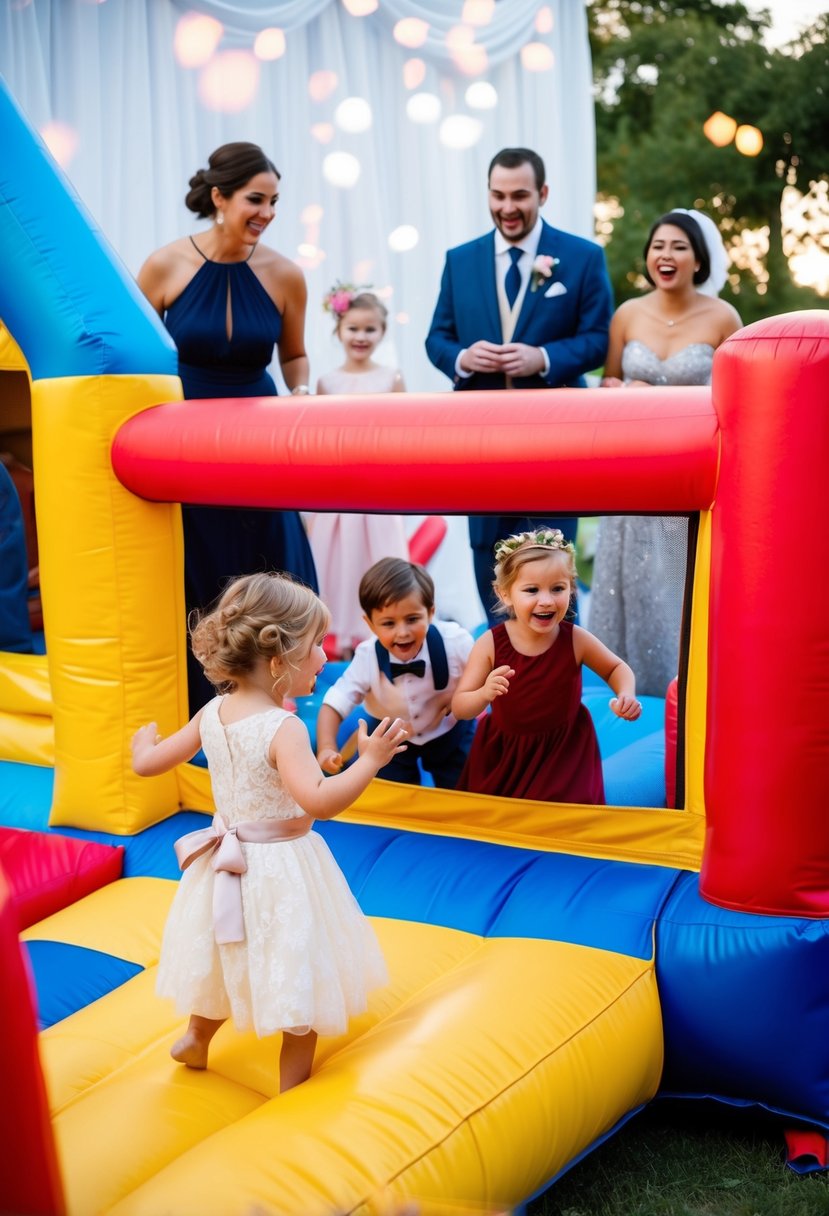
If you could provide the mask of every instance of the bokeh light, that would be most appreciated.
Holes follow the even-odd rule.
[[[763,147],[763,136],[759,129],[750,125],[742,125],[737,128],[734,138],[735,145],[738,151],[747,157],[753,157],[759,154]]]
[[[242,50],[230,50],[219,53],[203,67],[199,76],[198,91],[201,101],[207,108],[227,113],[237,113],[248,107],[254,99],[258,88],[260,69],[259,62],[251,52]]]
[[[321,222],[324,212],[323,207],[317,203],[309,203],[303,209],[300,214],[300,221],[306,225],[317,225]]]
[[[335,129],[332,123],[325,122],[321,122],[312,125],[310,129],[312,137],[320,144],[327,144],[331,142],[335,135]]]
[[[554,16],[551,8],[547,5],[543,5],[537,12],[534,25],[537,33],[542,34],[547,34],[551,33],[554,27]]]
[[[343,6],[350,15],[357,17],[367,16],[376,11],[378,7],[378,0],[342,0]]]
[[[410,314],[404,311],[400,311],[395,314],[395,320],[398,325],[406,325],[410,323]]]
[[[182,15],[176,25],[173,43],[174,55],[181,66],[188,68],[200,67],[207,63],[215,51],[224,32],[222,24],[210,16],[190,12]]]
[[[360,178],[361,166],[357,157],[349,153],[343,152],[334,152],[329,154],[323,159],[322,169],[323,175],[329,183],[339,188],[346,189],[352,188]]]
[[[64,169],[69,165],[78,147],[79,137],[75,129],[68,124],[58,121],[51,121],[40,128],[40,133],[47,147],[57,163]]]
[[[349,134],[359,134],[371,128],[373,119],[371,107],[365,99],[357,97],[348,97],[337,106],[334,117],[336,125]]]
[[[731,143],[737,129],[737,124],[735,120],[721,111],[714,111],[703,125],[703,133],[710,142],[718,147],[723,147]]]
[[[547,71],[554,67],[554,56],[551,48],[544,43],[536,42],[530,42],[523,46],[520,53],[522,65],[526,71],[535,72]]]
[[[338,78],[335,72],[328,70],[317,70],[310,76],[308,84],[309,95],[314,102],[321,102],[327,99],[336,88],[338,83]]]
[[[406,61],[403,70],[403,78],[405,87],[410,90],[418,88],[425,78],[426,72],[426,66],[424,60],[417,58],[411,58]]]
[[[462,11],[461,20],[468,25],[484,26],[490,23],[495,9],[495,0],[464,0]]]
[[[467,149],[475,145],[481,138],[483,127],[481,121],[470,116],[460,115],[454,115],[445,119],[441,124],[439,134],[440,141],[445,147],[457,150]]]
[[[357,284],[370,284],[374,268],[374,260],[370,258],[365,258],[354,263],[352,280]]]
[[[394,25],[393,35],[396,41],[404,47],[415,48],[423,45],[428,37],[429,29],[429,24],[425,21],[418,18],[403,18]]]
[[[483,81],[478,81],[468,86],[465,95],[466,104],[472,109],[487,110],[495,108],[498,103],[498,96],[497,91],[491,83]]]
[[[406,106],[406,114],[412,122],[424,124],[437,122],[441,116],[442,108],[441,102],[438,96],[432,93],[423,92],[415,94],[408,99]]]
[[[412,225],[400,225],[389,234],[388,241],[389,248],[395,252],[407,252],[415,248],[419,241],[419,231]]]
[[[286,46],[285,33],[279,27],[268,27],[258,33],[254,42],[253,50],[258,59],[266,61],[276,60],[285,54]]]
[[[488,69],[488,57],[485,47],[475,44],[471,44],[460,48],[453,52],[452,57],[455,66],[466,75],[480,75]]]

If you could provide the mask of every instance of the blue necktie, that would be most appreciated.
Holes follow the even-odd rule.
[[[511,247],[509,253],[511,264],[507,272],[505,280],[505,289],[508,304],[511,310],[519,294],[521,283],[521,275],[518,266],[523,251],[517,247]]]

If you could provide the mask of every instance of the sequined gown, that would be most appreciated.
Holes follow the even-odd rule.
[[[248,263],[217,263],[207,259],[167,311],[163,320],[179,351],[179,372],[186,400],[276,396],[276,387],[267,369],[282,331],[282,316]],[[185,597],[187,612],[207,607],[233,576],[265,570],[289,572],[316,592],[317,583],[313,560],[299,512],[183,506],[185,557]],[[213,690],[188,648],[188,685],[191,717],[213,694]],[[228,294],[232,312],[231,338],[227,334]]]
[[[581,702],[582,675],[573,650],[573,623],[562,621],[555,642],[543,654],[528,656],[514,650],[503,622],[492,629],[495,667],[507,665],[515,670],[507,696],[497,697],[477,726],[470,752],[456,789],[477,793],[517,798],[603,805],[605,801],[601,760],[595,728],[588,710]]]
[[[309,538],[320,587],[320,595],[332,615],[331,631],[336,637],[339,650],[353,651],[359,643],[371,635],[363,619],[358,596],[359,583],[364,573],[377,561],[388,556],[409,560],[409,551],[403,517],[397,514],[317,513],[309,518]],[[338,369],[320,377],[317,392],[323,395],[330,394],[360,396],[392,392],[398,373],[394,368],[378,367],[362,373],[351,373]]]
[[[686,568],[687,518],[619,516],[603,518],[599,530],[590,601],[589,629],[634,669],[638,694],[664,697],[669,683],[677,673],[682,609]],[[626,343],[621,360],[624,381],[641,380],[654,385],[682,386],[710,384],[714,350],[709,344],[693,344],[662,361],[643,342],[633,341]]]
[[[361,911],[324,839],[313,829],[302,837],[266,843],[240,843],[247,869],[241,876],[245,941],[217,945],[213,929],[214,854],[201,855],[183,872],[165,928],[157,979],[157,993],[174,1001],[179,1012],[217,1019],[231,1017],[238,1030],[252,1029],[261,1037],[286,1029],[300,1034],[312,1029],[325,1036],[343,1033],[350,1017],[365,1010],[368,991],[387,982],[385,964],[372,927]],[[204,708],[200,727],[203,747],[208,757],[216,808],[229,825],[255,820],[298,818],[303,814],[266,758],[271,739],[291,715],[279,707],[223,726],[220,716],[223,698],[217,697]]]

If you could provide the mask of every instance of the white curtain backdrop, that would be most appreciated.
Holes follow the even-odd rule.
[[[590,61],[584,0],[380,0],[377,10],[360,18],[337,0],[5,0],[0,5],[0,70],[22,109],[56,154],[86,207],[132,274],[155,247],[204,227],[183,205],[188,179],[218,144],[243,139],[260,143],[282,173],[280,203],[265,240],[304,265],[309,291],[306,337],[313,379],[342,360],[321,298],[336,279],[370,284],[386,293],[391,323],[378,360],[401,367],[409,390],[448,391],[449,383],[428,363],[423,346],[438,288],[445,250],[491,228],[486,196],[486,169],[494,153],[508,144],[533,147],[545,160],[551,193],[543,214],[552,224],[592,237],[595,164]],[[213,18],[224,28],[215,50],[205,64],[182,67],[174,48],[179,22],[194,13]],[[248,103],[234,111],[232,82],[214,109],[202,96],[211,71],[231,71],[238,55],[249,56],[241,71],[244,86],[257,82]],[[336,109],[347,97],[364,99],[372,115],[369,129],[351,134],[336,123]],[[360,177],[351,188],[334,185],[324,171],[325,158],[336,151],[357,157]],[[446,147],[441,123],[457,116],[479,121],[480,135],[469,147]],[[486,67],[473,75],[459,69],[450,47],[466,39],[486,53]],[[271,60],[254,58],[253,43],[261,30],[275,27],[284,33],[285,52]],[[426,42],[409,50],[394,39],[395,25],[407,17],[428,23]],[[441,114],[435,122],[413,122],[406,105],[416,93],[433,94]],[[498,98],[494,108],[477,109],[466,91],[474,82],[489,82]],[[524,67],[527,44],[538,44],[552,66],[534,71]],[[414,247],[396,252],[388,238],[404,224],[414,229]],[[333,73],[329,94],[315,101],[310,85],[314,73]],[[405,83],[413,59],[422,61],[422,81]],[[487,24],[472,24],[489,10]]]

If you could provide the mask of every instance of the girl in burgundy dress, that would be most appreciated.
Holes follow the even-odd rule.
[[[590,714],[581,701],[582,684],[581,667],[583,663],[606,681],[615,694],[609,705],[619,717],[633,722],[641,713],[632,669],[590,632],[564,619],[576,587],[575,547],[556,529],[540,529],[512,536],[496,544],[494,590],[508,619],[477,638],[450,706],[457,719],[472,719],[491,707],[479,724],[457,789],[490,795],[575,803],[604,804],[603,776],[597,738]]]

